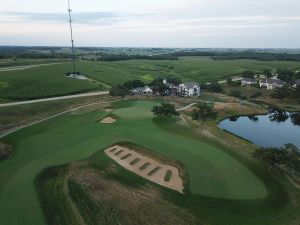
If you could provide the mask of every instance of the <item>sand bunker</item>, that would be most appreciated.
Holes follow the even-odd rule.
[[[143,155],[133,150],[120,146],[116,145],[104,151],[109,157],[115,161],[120,165],[128,170],[129,170],[155,183],[173,190],[183,193],[183,182],[179,174],[179,170],[174,166],[166,165],[158,162],[154,160],[147,156],[143,156]]]
[[[106,124],[111,124],[116,122],[116,119],[115,119],[111,117],[108,117],[104,118],[102,121],[101,119],[101,123]]]

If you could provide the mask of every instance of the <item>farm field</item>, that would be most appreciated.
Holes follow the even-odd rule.
[[[0,140],[15,145],[15,155],[11,158],[0,163],[0,224],[11,225],[42,225],[46,223],[35,186],[37,176],[46,168],[65,164],[95,156],[93,164],[108,162],[109,158],[103,153],[106,148],[118,142],[131,142],[170,159],[179,160],[185,165],[188,175],[189,191],[188,195],[175,194],[171,191],[161,188],[162,196],[167,199],[181,209],[186,209],[196,217],[207,224],[218,225],[274,225],[291,224],[299,218],[300,207],[289,199],[289,194],[293,193],[293,199],[299,199],[299,193],[290,186],[285,187],[277,181],[270,177],[268,173],[235,153],[228,147],[211,141],[204,137],[194,134],[192,129],[178,124],[174,121],[154,121],[150,109],[159,102],[153,101],[128,101],[113,104],[113,115],[119,118],[114,124],[100,124],[101,120],[111,114],[98,109],[68,114],[19,131]],[[148,182],[124,169],[120,169],[120,176],[128,182],[134,184],[137,180],[145,186]]]
[[[158,77],[175,76],[185,81],[208,82],[214,80],[223,80],[231,76],[239,75],[245,70],[263,71],[265,69],[270,69],[275,70],[279,68],[283,68],[300,69],[300,62],[257,61],[253,60],[233,60],[215,61],[208,57],[184,57],[179,60],[170,61],[166,60],[135,60],[111,62],[78,61],[77,69],[89,76],[95,82],[70,79],[63,76],[64,74],[72,70],[72,66],[69,62],[59,65],[53,65],[19,71],[0,72],[0,100],[3,99],[7,101],[39,98],[83,92],[94,90],[103,90],[102,84],[115,85],[134,79],[140,79],[147,83]]]

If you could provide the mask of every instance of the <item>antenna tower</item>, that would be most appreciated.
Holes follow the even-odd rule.
[[[73,68],[73,72],[75,75],[76,71],[75,58],[75,56],[74,42],[73,35],[72,19],[71,11],[72,13],[72,10],[70,4],[70,0],[68,0],[68,6],[69,18],[70,28],[71,38],[72,52]]]

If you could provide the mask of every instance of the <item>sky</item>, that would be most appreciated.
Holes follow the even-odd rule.
[[[300,48],[300,0],[104,0],[70,0],[73,13],[75,46],[114,47],[171,47],[194,48]],[[53,0],[49,1],[33,0],[0,0],[0,45],[51,46],[70,46],[70,38],[68,21],[67,0]]]

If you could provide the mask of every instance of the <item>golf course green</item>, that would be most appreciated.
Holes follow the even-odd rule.
[[[290,202],[281,186],[266,176],[258,174],[258,170],[231,154],[229,148],[222,145],[214,144],[203,137],[196,138],[189,134],[189,129],[182,129],[187,133],[183,135],[178,132],[168,132],[167,123],[160,126],[153,119],[151,108],[159,103],[152,101],[129,101],[115,104],[113,114],[120,118],[114,124],[100,124],[100,120],[109,114],[99,110],[67,114],[21,130],[0,140],[12,144],[15,148],[14,156],[0,163],[0,225],[42,225],[46,223],[34,184],[35,179],[45,168],[60,165],[87,158],[96,152],[101,151],[115,143],[123,141],[131,142],[168,157],[181,161],[186,167],[189,177],[189,197],[195,199],[189,203],[204,209],[202,217],[214,224],[221,224],[220,221],[226,218],[233,224],[255,224],[259,225],[282,224],[293,219],[300,210]],[[245,218],[245,212],[250,213],[249,218]],[[176,125],[177,129],[181,129],[180,125]],[[214,219],[216,213],[220,215]],[[222,224],[230,224],[226,221]],[[267,223],[258,223],[263,221]]]

